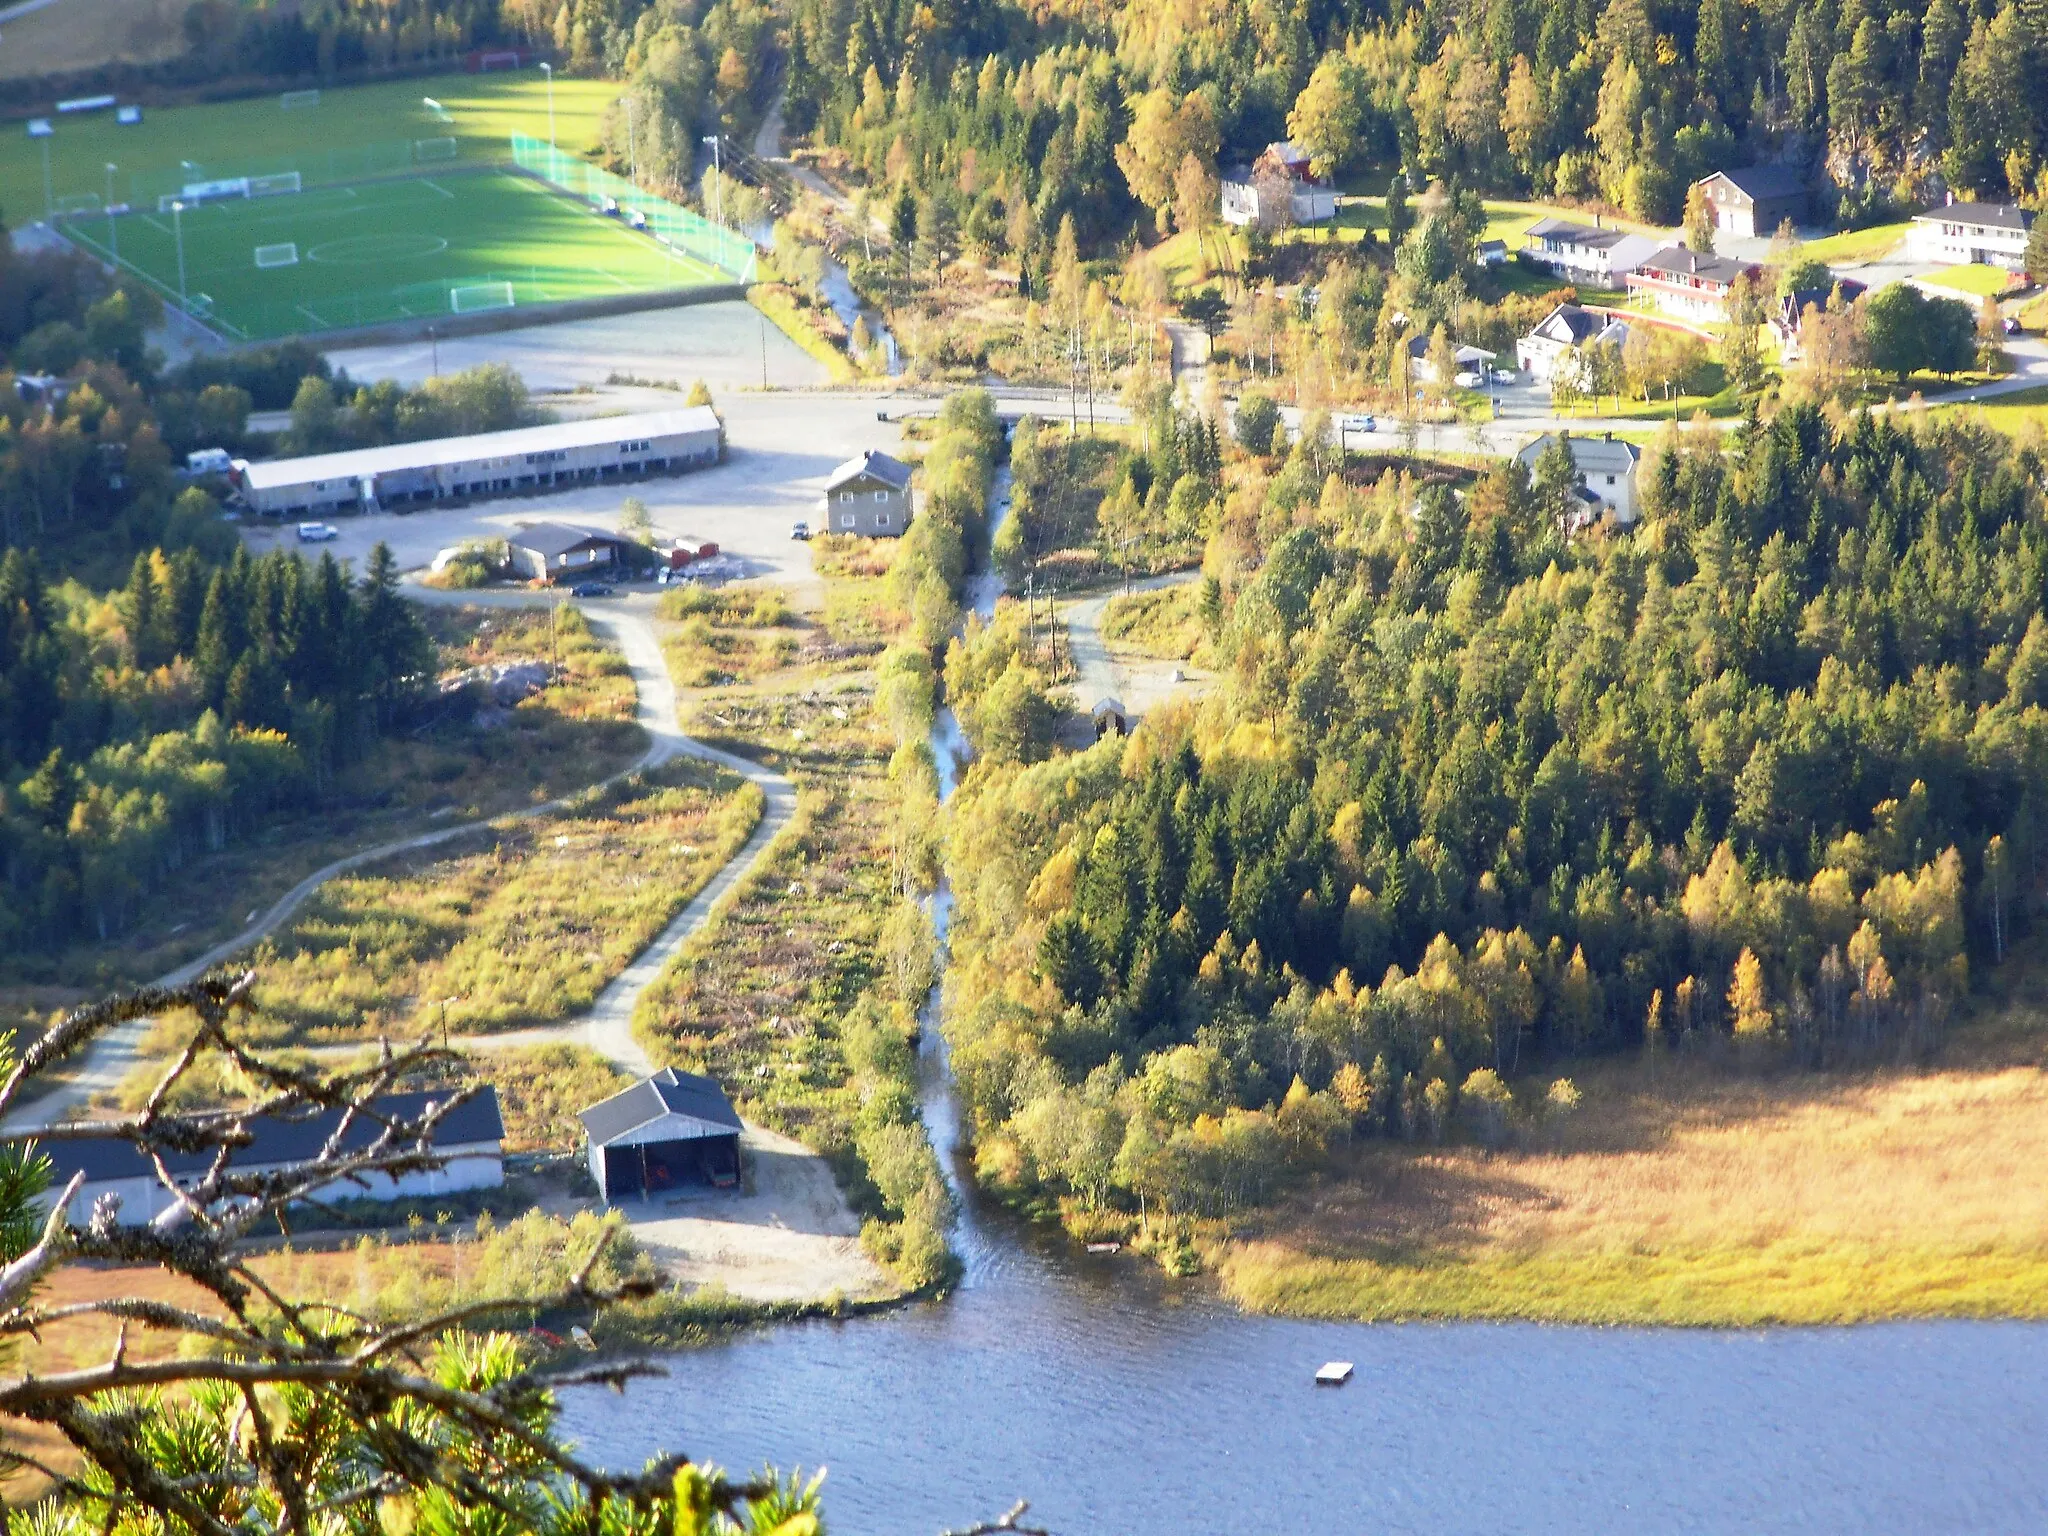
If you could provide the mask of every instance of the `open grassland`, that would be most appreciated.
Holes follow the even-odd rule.
[[[1804,244],[1803,254],[1834,267],[1848,267],[1879,260],[1891,254],[1911,230],[1910,220],[1891,223],[1835,234]]]
[[[5,25],[5,46],[0,48],[0,78],[55,75],[97,68],[114,62],[145,64],[176,58],[187,48],[183,24],[189,0],[92,0],[92,4],[57,3],[9,20]]]
[[[1725,1067],[1683,1062],[1613,1064],[1580,1080],[1590,1107],[1545,1146],[1495,1155],[1451,1148],[1423,1155],[1382,1146],[1358,1151],[1343,1171],[1216,1247],[1226,1292],[1253,1310],[1361,1318],[1526,1318],[1559,1322],[1692,1325],[1833,1324],[1910,1316],[2048,1316],[2048,1038],[2007,1024],[1994,1049],[1959,1044],[1947,1069],[1924,1074],[1885,1072],[1854,1079],[1800,1075],[1729,1079]]]
[[[18,131],[0,135],[0,206],[14,224],[42,215],[44,209],[43,144],[49,145],[50,186],[59,206],[103,205],[112,163],[114,202],[156,208],[158,197],[193,181],[298,169],[306,184],[345,182],[417,167],[416,142],[453,139],[451,166],[505,161],[513,131],[549,136],[548,82],[535,70],[500,73],[445,75],[326,89],[316,104],[286,109],[279,95],[147,110],[143,123],[123,128],[106,112],[58,118],[55,136],[39,142]],[[566,152],[580,155],[596,145],[602,113],[620,91],[615,81],[561,77],[554,82],[554,140]],[[68,0],[44,14],[79,10]],[[440,103],[445,119],[424,104],[430,98]],[[10,24],[6,41],[11,52],[17,24]]]
[[[1104,639],[1147,656],[1175,660],[1191,659],[1205,639],[1199,612],[1201,586],[1198,581],[1113,597],[1104,608],[1100,629]]]
[[[325,1042],[445,1029],[452,1034],[484,1033],[549,1023],[583,1010],[742,845],[762,813],[761,791],[730,772],[688,759],[612,785],[569,811],[492,828],[483,845],[452,854],[436,849],[325,884],[280,932],[261,942],[246,958],[259,973],[257,1021],[270,1028],[269,1043]]]
[[[1927,407],[1929,412],[1953,412],[1981,421],[2011,436],[2039,433],[2048,428],[2048,386],[2034,386],[2000,395],[1981,403],[1946,405],[1931,401]]]
[[[373,743],[363,758],[341,767],[321,797],[278,817],[257,834],[187,865],[175,900],[155,903],[138,926],[115,940],[56,952],[0,957],[0,1004],[28,998],[39,1014],[155,978],[236,933],[311,871],[346,854],[457,820],[481,819],[548,801],[626,767],[646,746],[645,732],[635,723],[633,682],[618,653],[599,643],[572,608],[552,633],[547,612],[430,608],[422,611],[446,671],[487,662],[554,657],[562,668],[557,683],[514,707],[488,730],[476,724],[465,707],[437,706],[420,728]]]
[[[705,588],[691,583],[663,594],[660,615],[676,624],[662,636],[671,674],[680,688],[704,688],[766,676],[795,662],[803,645],[823,637],[820,626],[791,610],[786,592],[774,587]]]
[[[62,227],[72,241],[141,275],[166,298],[189,297],[225,333],[247,341],[448,314],[478,308],[548,303],[724,281],[722,274],[524,176],[496,168],[451,164],[447,171],[255,198],[226,199],[200,204],[176,216],[141,206],[112,222],[91,217],[66,220]],[[258,266],[257,251],[284,265]]]

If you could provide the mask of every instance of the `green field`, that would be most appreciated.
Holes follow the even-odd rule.
[[[451,152],[456,163],[502,162],[512,132],[549,135],[548,85],[536,71],[460,74],[326,90],[315,105],[285,109],[279,95],[171,108],[150,108],[139,126],[119,127],[111,112],[53,118],[56,134],[48,140],[31,140],[19,124],[0,134],[0,210],[11,225],[25,224],[45,212],[44,147],[48,147],[51,201],[56,208],[101,207],[111,180],[114,201],[155,209],[159,198],[191,181],[299,170],[305,182],[348,182],[436,163]],[[576,155],[596,146],[601,115],[619,93],[615,82],[558,78],[553,85],[555,143]],[[428,97],[440,102],[446,121],[424,105]]]
[[[2014,283],[2011,275],[1999,267],[1978,263],[1941,268],[1921,274],[1918,281],[1939,286],[1981,298],[2001,294]]]
[[[207,203],[173,214],[139,209],[114,219],[83,217],[64,221],[66,235],[104,259],[117,244],[119,261],[176,300],[180,292],[177,236],[182,225],[185,294],[193,311],[229,337],[248,340],[437,316],[502,305],[504,283],[517,306],[728,281],[727,276],[511,171],[457,171]],[[295,263],[259,269],[256,248],[293,245]],[[450,294],[468,288],[462,310]]]

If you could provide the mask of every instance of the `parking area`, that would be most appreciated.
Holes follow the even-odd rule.
[[[830,471],[865,447],[900,452],[901,425],[879,421],[873,399],[797,392],[736,393],[717,399],[727,427],[728,460],[710,469],[635,482],[598,484],[453,508],[328,518],[338,537],[307,550],[328,549],[358,568],[379,539],[390,545],[402,570],[425,567],[437,551],[468,539],[502,537],[523,523],[557,521],[617,532],[623,503],[631,496],[646,504],[656,536],[712,540],[739,563],[743,577],[767,577],[789,585],[800,605],[820,594],[807,545],[789,538],[794,521],[819,522],[818,502]],[[254,551],[299,546],[294,524],[245,523],[244,538]],[[577,398],[616,410],[651,408],[640,398],[655,391],[601,391]]]

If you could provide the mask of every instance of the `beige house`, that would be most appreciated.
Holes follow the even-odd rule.
[[[869,450],[839,466],[827,482],[820,507],[829,532],[891,537],[899,536],[907,530],[913,514],[912,467],[882,452]]]

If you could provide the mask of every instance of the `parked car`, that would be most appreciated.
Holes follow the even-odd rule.
[[[1506,368],[1495,368],[1492,373],[1494,382],[1506,385],[1511,385],[1518,382],[1519,376],[1517,370]]]
[[[2022,333],[2022,326],[2017,317],[2008,316],[2003,318],[2003,329],[2005,335],[2017,335]]]
[[[338,539],[338,530],[331,525],[319,522],[303,522],[297,525],[297,537],[301,542],[312,543],[328,542]]]
[[[792,540],[801,541],[807,541],[812,537],[810,526],[806,520],[798,520],[793,524],[790,536]]]
[[[595,581],[587,581],[573,585],[570,595],[581,598],[607,597],[613,595],[614,590],[611,585]]]

